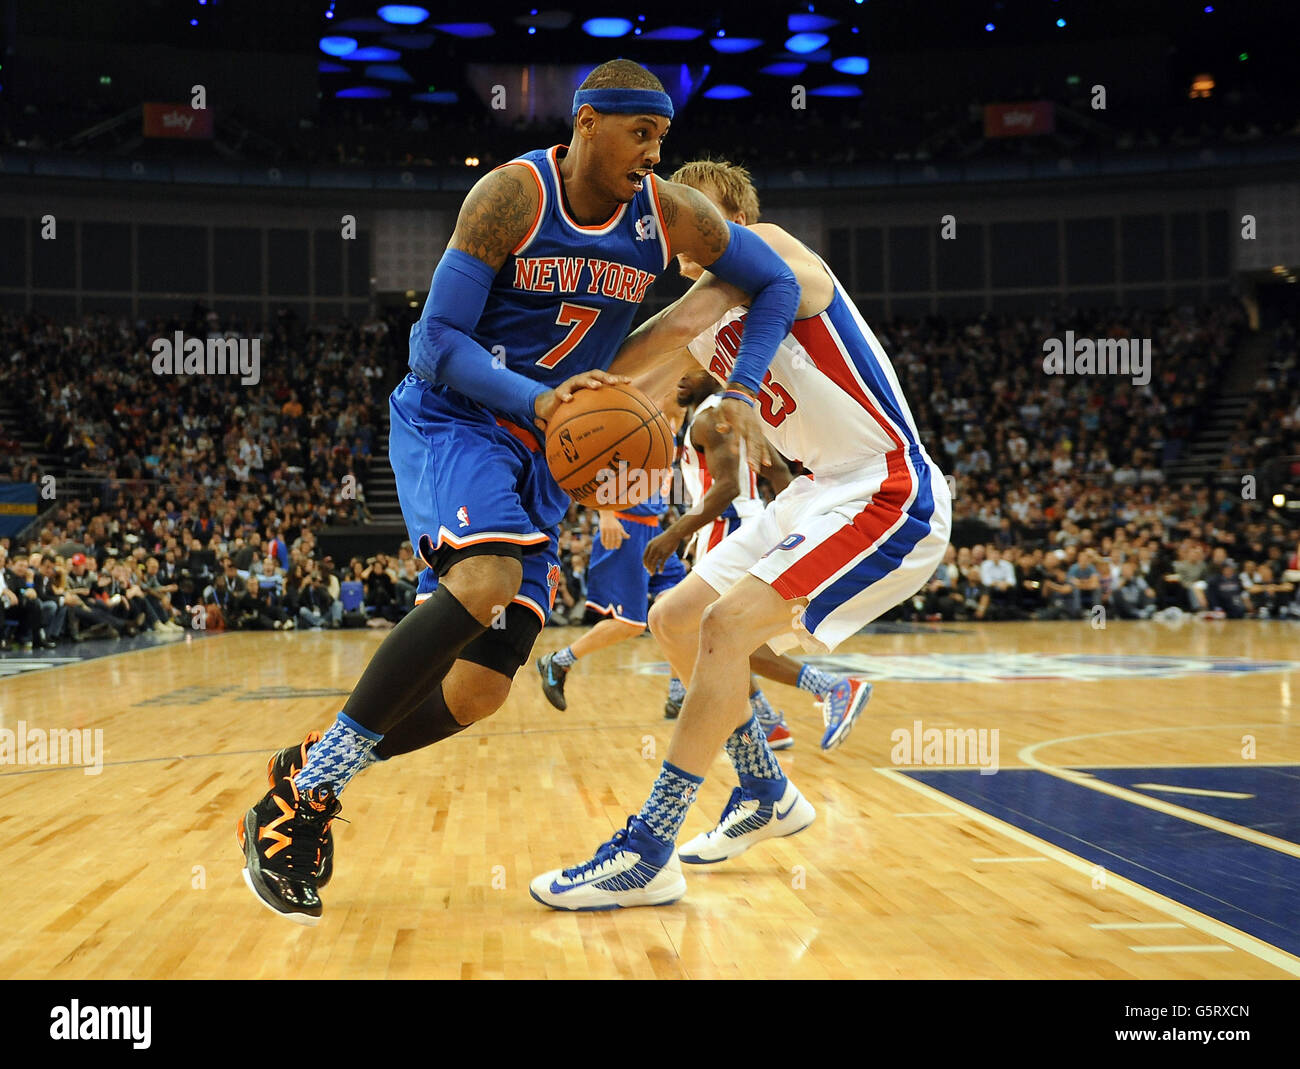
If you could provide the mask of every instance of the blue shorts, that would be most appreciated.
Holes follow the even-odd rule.
[[[541,551],[532,553],[524,557],[522,562],[523,572],[520,588],[512,603],[524,606],[536,614],[544,628],[552,610],[561,573],[556,539],[552,536],[547,547]],[[418,574],[416,604],[421,604],[438,586],[438,578],[433,568],[426,568]]]
[[[593,537],[592,553],[587,573],[588,589],[586,607],[624,622],[644,626],[648,619],[649,598],[652,593],[657,595],[677,585],[687,574],[680,558],[674,555],[666,561],[662,572],[652,577],[644,566],[643,559],[646,547],[660,532],[657,522],[654,526],[625,519],[621,521],[628,535],[617,550],[608,550],[601,544],[598,527]]]
[[[409,373],[390,395],[390,459],[410,542],[435,570],[450,552],[488,543],[506,543],[517,546],[526,559],[529,554],[553,552],[559,524],[568,511],[570,500],[552,479],[537,433],[499,418],[483,407],[443,387],[432,387]]]

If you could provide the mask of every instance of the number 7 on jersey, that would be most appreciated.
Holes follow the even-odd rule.
[[[600,314],[600,309],[566,302],[562,302],[556,321],[557,325],[571,327],[570,331],[562,341],[537,360],[536,365],[545,368],[553,368],[571,352],[575,349],[585,335],[595,323]]]

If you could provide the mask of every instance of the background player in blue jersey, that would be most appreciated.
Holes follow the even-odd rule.
[[[668,503],[658,496],[642,504],[623,511],[601,511],[587,574],[587,607],[607,617],[569,646],[539,658],[536,665],[547,700],[557,709],[566,710],[565,681],[568,671],[578,659],[625,640],[638,637],[647,629],[649,597],[668,591],[687,575],[682,559],[673,556],[652,576],[643,562],[644,550],[660,531],[660,517],[667,511]],[[670,703],[677,689],[686,690],[675,676],[670,681]]]
[[[299,923],[314,924],[322,909],[317,886],[333,865],[329,822],[341,811],[337,796],[356,773],[376,761],[444,739],[499,708],[545,620],[531,605],[552,573],[557,526],[570,503],[551,477],[541,447],[541,431],[574,391],[618,380],[606,372],[650,282],[679,254],[755,296],[723,412],[759,458],[767,452],[753,404],[762,374],[792,323],[800,291],[793,274],[761,239],[730,223],[697,191],[652,176],[674,109],[659,80],[635,63],[618,59],[595,69],[574,96],[572,143],[528,154],[483,176],[467,196],[411,338],[410,375],[393,391],[390,455],[411,540],[439,579],[437,590],[388,633],[333,725],[321,737],[281,751],[270,760],[271,791],[238,823],[248,885],[267,907]]]

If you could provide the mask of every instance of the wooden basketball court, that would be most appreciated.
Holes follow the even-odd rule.
[[[271,915],[243,885],[235,821],[264,791],[267,754],[330,722],[382,635],[374,632],[226,634],[0,679],[0,729],[103,729],[103,769],[0,764],[0,975],[13,978],[382,977],[490,978],[755,977],[1121,978],[1282,977],[1300,975],[1300,726],[1293,703],[1295,624],[1188,621],[1178,628],[1153,623],[957,625],[854,637],[840,653],[869,657],[880,670],[872,703],[843,749],[827,756],[819,750],[820,718],[808,694],[771,684],[767,693],[786,712],[797,742],[780,760],[819,813],[809,830],[704,871],[687,866],[688,896],[671,907],[588,914],[552,913],[529,898],[526,883],[540,871],[585,860],[642,802],[665,752],[672,725],[661,718],[667,680],[653,638],[623,644],[580,663],[568,680],[569,712],[557,713],[543,700],[531,664],[497,716],[436,747],[370,770],[348,787],[321,924],[305,929]],[[980,776],[973,748],[955,770],[925,740],[948,728],[975,729],[999,771]],[[713,825],[735,780],[722,757],[683,829],[683,839]],[[578,631],[547,629],[536,652],[563,647]]]

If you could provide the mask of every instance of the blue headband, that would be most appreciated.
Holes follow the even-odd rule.
[[[673,104],[668,94],[655,90],[620,88],[579,90],[574,93],[572,114],[575,118],[581,106],[587,103],[600,113],[637,114],[642,113],[665,116],[671,119],[674,114]]]

